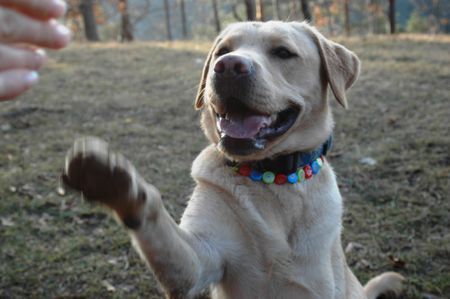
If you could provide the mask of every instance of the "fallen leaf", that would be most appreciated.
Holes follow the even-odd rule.
[[[5,123],[6,124],[2,124],[0,127],[0,129],[4,132],[10,131],[12,128],[11,124],[9,123]]]
[[[65,189],[61,186],[60,185],[57,189],[57,193],[61,196],[64,196],[66,194]]]
[[[349,242],[345,249],[345,253],[349,253],[354,250],[357,250],[364,249],[364,246],[362,244],[355,242]]]
[[[393,256],[394,255],[389,255],[388,257],[391,264],[394,268],[399,268],[397,269],[404,268],[406,266],[406,262],[405,261]]]
[[[117,265],[119,261],[119,258],[110,258],[109,260],[108,258],[108,263],[112,264],[113,265]]]
[[[15,224],[11,219],[11,218],[4,217],[0,217],[0,221],[3,226],[11,227],[15,226]]]
[[[102,283],[102,285],[106,288],[108,292],[115,292],[116,290],[116,288],[110,283],[106,280],[103,280]]]
[[[364,259],[361,259],[360,261],[361,265],[362,265],[366,268],[371,268],[371,264],[368,260]]]
[[[364,165],[373,166],[377,164],[377,162],[374,158],[370,157],[365,157],[361,159],[360,158],[359,162]]]

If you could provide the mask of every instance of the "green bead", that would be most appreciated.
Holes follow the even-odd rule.
[[[319,158],[316,160],[319,166],[322,167],[323,166],[323,162],[321,158]]]
[[[263,173],[263,175],[262,179],[265,183],[270,184],[272,184],[274,182],[275,178],[275,174],[273,172],[267,171]]]
[[[305,173],[303,169],[304,168],[300,168],[297,172],[298,180],[298,182],[301,182],[305,180]]]

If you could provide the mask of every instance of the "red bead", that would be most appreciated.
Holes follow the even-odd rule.
[[[249,176],[251,174],[252,170],[250,166],[246,164],[244,164],[239,167],[238,173],[242,175],[243,176]]]
[[[303,168],[305,173],[305,178],[308,179],[312,177],[313,173],[311,167],[308,165]]]
[[[283,174],[277,174],[275,177],[275,181],[274,179],[275,184],[281,185],[286,183],[287,181],[287,176]]]

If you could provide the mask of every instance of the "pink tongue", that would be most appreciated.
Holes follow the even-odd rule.
[[[221,118],[219,123],[219,127],[220,131],[233,138],[237,138],[241,139],[246,138],[251,138],[255,136],[264,126],[269,126],[271,122],[271,118],[269,116],[259,115],[248,115],[246,116],[239,116],[241,117],[231,116],[229,119]]]

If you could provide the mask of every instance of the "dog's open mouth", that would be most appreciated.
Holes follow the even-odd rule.
[[[268,141],[282,135],[290,129],[295,122],[299,114],[299,109],[294,107],[288,108],[280,112],[269,115],[252,110],[244,106],[239,106],[239,109],[230,109],[222,114],[216,113],[217,128],[221,138],[219,145],[225,150],[231,154],[236,155],[248,155],[256,151],[264,149]]]

